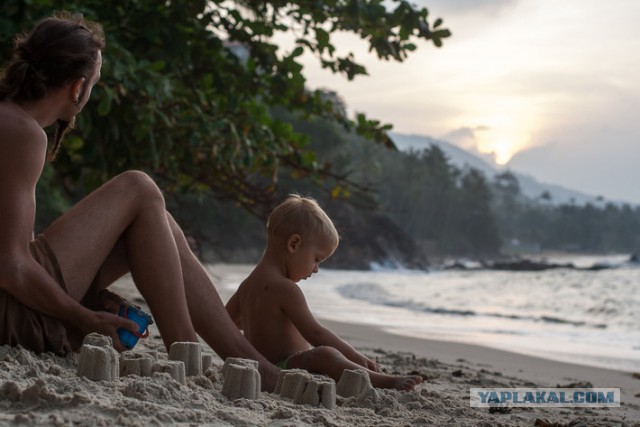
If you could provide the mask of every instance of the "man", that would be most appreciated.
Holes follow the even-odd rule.
[[[130,271],[137,287],[149,306],[167,348],[174,342],[197,341],[197,333],[222,357],[234,356],[258,359],[265,389],[273,389],[278,370],[248,343],[229,317],[205,270],[191,251],[181,229],[166,210],[163,196],[154,182],[144,173],[132,171],[117,176],[92,193],[47,228],[35,240],[33,234],[35,215],[35,188],[47,157],[47,137],[43,129],[57,123],[57,130],[49,156],[54,157],[64,134],[89,99],[92,87],[99,81],[104,41],[101,27],[76,15],[62,13],[41,21],[30,33],[16,38],[12,59],[0,77],[0,317],[0,344],[22,345],[32,350],[63,353],[77,347],[82,336],[94,331],[111,337],[117,349],[123,350],[115,331],[121,327],[136,331],[138,325],[104,310],[103,290],[120,277]]]

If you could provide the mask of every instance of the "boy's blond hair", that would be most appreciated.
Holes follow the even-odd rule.
[[[313,239],[318,238],[337,248],[339,240],[339,235],[333,223],[329,217],[313,198],[305,197],[295,194],[290,194],[287,199],[273,210],[269,217],[267,224],[267,233],[270,240],[275,237],[287,238],[296,233],[301,235],[301,237]]]

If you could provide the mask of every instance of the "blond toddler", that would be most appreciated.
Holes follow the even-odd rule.
[[[338,381],[345,369],[366,369],[374,387],[410,390],[422,382],[421,376],[399,376],[382,373],[376,363],[357,351],[350,345],[317,321],[312,314],[298,283],[316,273],[320,264],[331,256],[338,246],[339,236],[331,220],[314,199],[291,195],[271,213],[267,225],[268,240],[266,249],[260,262],[251,273],[241,284],[226,306],[228,313],[254,347],[270,361],[283,369],[304,369],[314,373],[324,374]]]

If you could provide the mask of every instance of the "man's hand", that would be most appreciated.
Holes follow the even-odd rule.
[[[134,333],[138,332],[139,326],[136,322],[123,318],[111,313],[103,311],[91,311],[82,323],[81,327],[83,334],[86,334],[94,332],[103,335],[111,337],[115,349],[120,352],[127,350],[127,348],[122,345],[118,336],[117,331],[120,327],[126,329]]]

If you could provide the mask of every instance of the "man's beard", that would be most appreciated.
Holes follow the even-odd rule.
[[[48,158],[51,162],[54,160],[61,147],[62,140],[67,133],[74,128],[75,124],[75,115],[70,121],[66,121],[60,119],[56,121],[56,129],[53,143],[49,151]]]

